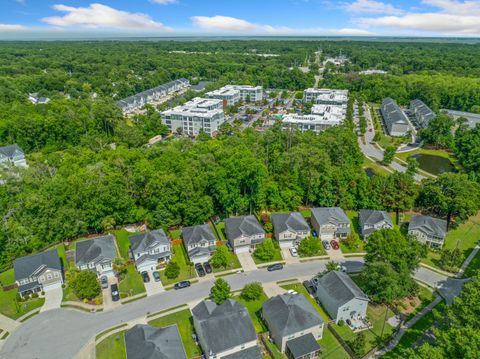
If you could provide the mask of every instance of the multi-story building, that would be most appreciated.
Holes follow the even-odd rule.
[[[385,98],[382,102],[380,109],[386,129],[388,135],[392,136],[401,137],[406,135],[410,128],[407,117],[394,100],[390,98]]]
[[[163,229],[155,230],[129,236],[131,257],[135,262],[136,267],[139,272],[146,270],[154,270],[159,263],[164,263],[169,261],[171,257],[171,249],[170,242]]]
[[[337,238],[346,238],[350,233],[350,220],[342,209],[338,207],[320,207],[311,209],[311,223],[317,234],[322,240],[327,239],[329,240]]]
[[[215,98],[224,101],[224,104],[229,106],[234,105],[240,101],[240,100],[245,101],[255,102],[263,100],[263,86],[237,85],[227,85],[217,90],[206,93],[206,96],[210,98]]]
[[[338,105],[316,104],[312,106],[311,113],[314,115],[318,115],[323,116],[326,120],[333,121],[342,121],[346,118],[347,106],[346,104]]]
[[[342,121],[335,119],[331,119],[327,117],[320,115],[308,114],[310,115],[294,114],[288,114],[283,117],[282,121],[285,128],[290,128],[294,127],[298,129],[302,132],[311,131],[318,133],[327,129],[331,127],[339,125]]]
[[[225,219],[225,232],[228,240],[235,253],[243,253],[256,248],[256,245],[264,241],[265,237],[265,231],[257,219],[254,215],[246,215],[248,216],[232,217]]]
[[[340,105],[347,104],[348,100],[348,90],[328,89],[309,88],[304,90],[304,94],[303,101],[306,102],[313,102],[318,104],[335,105]]]
[[[415,116],[416,124],[421,128],[426,128],[432,119],[433,120],[437,115],[421,100],[415,99],[410,102],[410,107],[411,113]]]
[[[428,216],[420,215],[414,215],[411,219],[408,228],[408,233],[413,236],[422,243],[426,244],[431,247],[436,248],[442,248],[447,232],[447,222],[444,220]]]
[[[110,277],[114,276],[113,263],[114,260],[117,256],[115,241],[113,235],[107,235],[105,236],[96,237],[76,242],[75,247],[75,266],[80,270],[90,270],[96,272],[98,277],[105,275]]]

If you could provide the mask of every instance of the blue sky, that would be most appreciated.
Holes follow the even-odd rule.
[[[0,0],[0,37],[15,34],[33,34],[37,36],[50,36],[72,34],[122,34],[168,36],[185,35],[266,35],[272,36],[287,35],[343,35],[347,36],[358,35],[449,36],[480,36],[480,0],[457,1],[453,0],[394,0],[385,2],[374,0],[348,0],[342,1],[318,0],[92,0]]]

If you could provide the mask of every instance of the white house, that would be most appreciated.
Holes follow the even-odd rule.
[[[192,226],[182,228],[182,236],[184,245],[187,251],[188,256],[191,262],[196,263],[202,263],[207,261],[216,249],[216,237],[210,225],[207,224]]]
[[[391,219],[389,215],[386,211],[374,210],[364,209],[359,210],[359,225],[361,234],[363,238],[367,238],[372,232],[382,229],[393,229],[393,224]]]
[[[426,244],[431,247],[436,248],[442,248],[447,232],[447,222],[444,220],[428,216],[418,215],[414,215],[411,219],[409,224],[408,231],[409,234],[414,236],[419,242]]]
[[[255,249],[256,245],[264,241],[265,237],[265,231],[254,215],[249,215],[247,216],[233,217],[225,219],[225,231],[227,238],[235,253],[239,253],[248,252]]]
[[[151,270],[150,271],[155,270],[158,264],[162,262],[168,262],[171,257],[171,251],[170,242],[163,229],[160,229],[134,235],[128,237],[130,242],[130,249],[133,260],[134,259],[136,267],[139,272]]]
[[[117,257],[115,242],[113,235],[107,235],[105,236],[97,237],[80,241],[75,243],[75,264],[78,269],[95,271],[98,276],[114,276],[114,272],[112,264],[113,260]]]

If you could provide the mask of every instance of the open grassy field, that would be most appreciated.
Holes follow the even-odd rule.
[[[112,334],[106,338],[96,346],[96,359],[126,359],[126,352],[124,336],[126,331],[121,332]]]
[[[117,245],[119,249],[121,257],[127,260],[129,259],[129,249],[130,243],[128,237],[132,235],[137,234],[135,233],[127,232],[126,230],[122,229],[114,232],[115,238],[116,236]]]

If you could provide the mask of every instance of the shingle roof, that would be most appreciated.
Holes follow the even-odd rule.
[[[113,260],[117,255],[114,239],[113,235],[106,235],[76,242],[75,249],[75,264],[79,266],[93,262],[98,262],[107,259]]]
[[[147,325],[138,324],[125,332],[125,340],[127,359],[187,359],[181,338],[176,324],[165,328],[157,328]]]
[[[225,219],[225,231],[228,239],[231,240],[235,239],[241,236],[251,236],[261,234],[265,234],[264,230],[254,215],[249,215],[247,216],[233,217]]]
[[[223,357],[223,359],[262,359],[263,357],[260,350],[258,346],[254,346],[243,350]]]
[[[307,222],[300,212],[293,212],[289,213],[278,213],[272,214],[271,218],[274,228],[275,234],[277,235],[287,230],[296,232],[297,231],[309,231],[310,228]]]
[[[391,133],[394,124],[409,125],[406,116],[394,100],[390,98],[384,98],[380,110],[386,126],[389,133]]]
[[[436,117],[436,114],[422,101],[418,99],[417,99],[410,101],[410,108],[414,113],[421,127],[426,127],[430,121]]]
[[[53,249],[48,251],[34,254],[16,259],[13,263],[15,278],[17,280],[23,279],[28,277],[38,270],[41,267],[49,268],[58,270],[62,270],[62,265],[56,249]]]
[[[309,334],[298,337],[288,341],[286,345],[293,356],[293,358],[300,358],[307,354],[320,350],[320,347],[314,337],[310,332]]]
[[[193,259],[198,257],[202,257],[206,255],[210,256],[209,255],[214,251],[216,247],[212,246],[213,247],[196,247],[192,249],[188,250],[188,255],[190,259]]]
[[[193,308],[192,312],[194,320],[197,324],[197,335],[202,338],[207,348],[203,348],[206,353],[212,352],[219,353],[229,349],[251,341],[256,340],[256,333],[247,309],[235,300],[228,299],[220,305],[216,305],[213,301],[203,301]]]
[[[306,298],[303,294],[292,294],[286,293],[271,298],[263,304],[262,309],[263,316],[268,322],[271,327],[269,330],[281,333],[282,337],[317,326],[319,326],[324,322],[318,312]]]
[[[134,253],[147,251],[150,248],[157,245],[162,244],[168,245],[170,243],[163,229],[159,229],[147,232],[133,235],[128,237],[130,242],[130,247]]]
[[[6,157],[11,158],[15,155],[16,152],[21,152],[19,153],[24,154],[23,150],[16,144],[11,144],[13,145],[9,145],[1,147],[0,148],[0,155],[2,155]]]
[[[408,230],[418,230],[428,235],[443,238],[446,236],[447,230],[447,222],[444,220],[428,216],[418,215],[413,215],[409,224]]]
[[[391,218],[386,211],[374,210],[365,209],[361,209],[359,212],[359,225],[363,235],[368,234],[368,232],[372,232],[374,230],[365,230],[364,227],[366,225],[374,225],[384,221],[389,224],[393,227],[393,224]]]
[[[320,292],[324,293],[336,303],[338,307],[346,303],[355,298],[358,298],[368,300],[368,298],[358,286],[353,281],[347,274],[337,271],[331,271],[319,278],[317,285],[317,296]]]
[[[186,246],[193,244],[199,243],[203,240],[210,241],[216,241],[216,238],[210,225],[208,224],[202,224],[204,225],[199,225],[187,227],[182,228],[182,237],[184,242]]]
[[[338,207],[320,207],[311,209],[312,216],[315,217],[316,221],[321,225],[331,223],[336,225],[341,224],[350,223],[350,221],[343,210]]]

